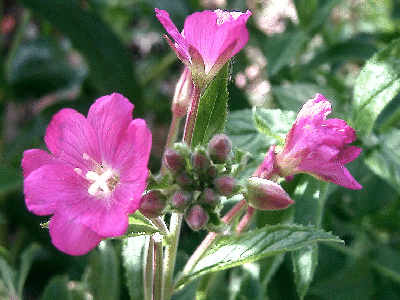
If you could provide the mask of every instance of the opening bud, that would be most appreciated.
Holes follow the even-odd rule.
[[[294,203],[294,202],[290,197],[283,189],[280,185],[270,180],[265,179],[256,177],[252,177],[247,180],[246,187],[247,191],[244,195],[247,202],[251,205],[257,209],[262,210],[268,210],[283,209],[290,205]]]
[[[227,160],[230,154],[232,147],[232,143],[228,136],[227,136],[223,134],[216,134],[210,141],[208,145],[208,152],[214,164],[224,164]]]
[[[191,77],[191,72],[186,66],[176,86],[172,104],[172,110],[173,114],[177,117],[181,117],[186,115],[188,107],[189,107],[193,92],[195,87]]]
[[[200,175],[201,174],[207,169],[211,166],[211,160],[205,148],[204,147],[198,146],[194,151],[192,155],[192,166],[195,172]]]
[[[209,206],[214,207],[220,203],[220,198],[218,194],[216,193],[214,189],[209,188],[205,188],[201,193],[199,197],[199,201],[204,204]]]
[[[227,175],[222,175],[214,179],[213,182],[214,187],[220,195],[227,196],[228,196],[233,193],[236,187],[236,182],[233,176],[229,174],[225,174]]]
[[[150,190],[150,191],[143,195],[142,194],[141,200],[142,202],[139,210],[145,217],[150,218],[154,218],[159,216],[163,214],[166,206],[167,197],[160,191],[158,190]]]
[[[181,212],[182,212],[187,208],[191,201],[193,197],[191,192],[183,190],[177,190],[173,195],[171,199],[171,207]]]
[[[196,204],[187,210],[185,217],[185,219],[190,228],[195,231],[199,231],[201,229],[205,226],[206,226],[210,218],[208,214],[200,205]]]

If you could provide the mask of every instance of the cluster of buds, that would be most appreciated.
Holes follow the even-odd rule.
[[[143,196],[143,203],[140,210],[146,217],[154,217],[162,214],[168,211],[173,211],[184,213],[186,222],[193,230],[197,231],[203,228],[214,229],[220,225],[219,212],[221,208],[221,198],[224,196],[228,197],[232,195],[236,192],[237,188],[236,180],[231,173],[233,164],[231,154],[232,144],[230,140],[226,135],[218,134],[212,138],[207,147],[197,146],[193,151],[184,143],[176,143],[173,148],[167,149],[164,155],[163,163],[168,169],[170,176],[170,188],[165,189],[165,194],[159,190],[152,190]]]

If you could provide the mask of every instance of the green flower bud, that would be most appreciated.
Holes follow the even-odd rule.
[[[201,229],[205,226],[206,226],[209,220],[209,216],[208,213],[199,205],[197,204],[188,209],[185,215],[185,219],[190,228],[195,231],[199,231]]]
[[[200,175],[201,174],[207,169],[211,166],[211,160],[205,149],[206,148],[199,146],[201,147],[196,147],[192,155],[192,166],[195,172]]]
[[[220,198],[219,196],[214,189],[209,188],[205,188],[201,193],[199,197],[199,201],[204,204],[209,206],[214,207],[220,203]]]
[[[166,197],[161,191],[157,190],[150,190],[150,191],[143,195],[142,194],[141,201],[141,205],[139,209],[139,210],[145,217],[150,218],[154,218],[159,216],[163,214],[166,207],[166,203],[167,199]]]
[[[227,160],[230,154],[232,147],[232,143],[228,136],[227,136],[223,134],[216,134],[210,141],[208,145],[208,152],[214,164],[224,164]]]
[[[236,182],[233,176],[229,174],[225,174],[227,175],[222,175],[214,179],[213,183],[214,187],[220,195],[227,196],[228,196],[233,193],[236,187]]]
[[[183,190],[177,190],[173,195],[171,199],[171,206],[172,208],[182,212],[187,208],[193,198],[193,196],[191,192]]]

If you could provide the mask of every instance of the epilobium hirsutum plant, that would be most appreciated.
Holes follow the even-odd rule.
[[[362,188],[344,166],[360,154],[361,148],[348,145],[356,140],[354,129],[341,119],[325,119],[331,111],[331,105],[321,94],[309,100],[300,111],[281,148],[273,144],[259,167],[246,163],[250,155],[237,147],[223,131],[226,122],[228,67],[229,60],[245,46],[249,37],[245,24],[252,13],[226,12],[219,10],[194,13],[186,19],[183,32],[179,32],[165,11],[156,9],[156,15],[174,41],[167,40],[173,50],[185,65],[185,69],[176,89],[172,108],[173,118],[159,174],[149,174],[148,165],[152,135],[144,120],[132,118],[133,105],[119,93],[101,97],[91,106],[87,118],[73,109],[63,109],[54,116],[46,130],[45,141],[49,151],[34,149],[25,151],[23,161],[25,202],[29,210],[38,215],[52,215],[48,225],[53,244],[63,252],[73,255],[81,255],[90,251],[105,239],[118,237],[135,239],[135,235],[149,235],[147,240],[140,239],[135,258],[139,269],[146,260],[141,288],[145,299],[171,299],[173,294],[203,275],[251,262],[286,251],[292,251],[321,240],[340,241],[337,237],[318,228],[293,224],[286,221],[276,225],[259,227],[252,221],[258,210],[287,210],[288,214],[294,214],[296,204],[289,191],[285,191],[282,182],[291,180],[294,174],[307,173],[320,180],[331,182],[352,189]],[[194,231],[208,231],[207,235],[179,273],[174,271],[180,237],[181,226],[185,223]],[[187,113],[183,141],[177,142],[179,119]],[[130,243],[124,242],[124,255],[128,255]]]

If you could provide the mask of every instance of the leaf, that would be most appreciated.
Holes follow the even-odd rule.
[[[389,102],[395,97],[400,90],[400,39],[396,39],[385,48],[376,54],[365,64],[357,78],[355,83],[353,101],[354,112],[353,113],[353,126],[363,135],[370,133],[378,116]]]
[[[41,296],[41,300],[55,300],[53,299],[62,300],[72,300],[72,294],[68,287],[69,277],[66,275],[62,276],[57,276],[53,277],[46,287],[42,297]]]
[[[19,271],[18,285],[17,289],[17,293],[22,297],[23,293],[23,290],[25,282],[31,268],[34,257],[40,246],[36,244],[32,244],[31,246],[24,250],[21,256],[21,261]]]
[[[7,289],[7,293],[8,295],[11,299],[16,298],[20,297],[17,293],[15,286],[16,285],[15,281],[16,277],[16,273],[8,264],[6,260],[1,257],[0,258],[0,287],[1,285],[1,281],[3,281]]]
[[[74,67],[68,60],[66,52],[61,49],[59,45],[45,38],[26,41],[20,45],[15,55],[8,74],[8,80],[12,87],[16,97],[22,100],[28,100],[32,98],[40,98],[46,94],[58,92],[64,90],[82,82],[87,73],[85,67],[78,66]]]
[[[111,241],[101,241],[96,250],[91,252],[90,263],[90,272],[88,280],[94,299],[103,300],[108,300],[119,299],[119,262],[115,251]]]
[[[132,101],[135,105],[135,113],[140,113],[143,108],[141,90],[136,81],[136,77],[134,72],[132,59],[128,51],[106,24],[91,10],[87,8],[79,1],[73,0],[69,1],[59,0],[46,1],[38,0],[21,0],[21,3],[52,24],[58,30],[70,39],[74,48],[75,48],[84,55],[89,66],[90,71],[89,76],[101,94],[109,94],[115,92],[119,92]]]
[[[283,145],[287,134],[295,120],[295,114],[292,112],[284,112],[280,110],[264,109],[253,109],[253,119],[256,127],[259,132],[265,135],[269,136],[273,139],[272,143],[276,144]]]
[[[146,252],[147,252],[146,247],[148,243],[148,236],[138,236],[136,237],[131,237],[124,240],[123,244],[122,255],[122,259],[125,272],[126,283],[128,288],[131,300],[140,300],[144,299],[143,280],[143,275]]]
[[[117,238],[121,238],[123,239],[127,237],[131,237],[143,235],[151,235],[158,231],[159,230],[155,227],[153,225],[150,221],[137,211],[134,214],[129,216],[129,225],[127,231],[123,236]]]
[[[216,245],[210,251],[205,253],[193,267],[190,271],[184,274],[177,283],[176,287],[183,285],[202,275],[230,268],[277,254],[298,249],[306,244],[318,241],[333,241],[340,242],[340,239],[330,233],[311,227],[307,227],[299,225],[277,225],[273,226],[269,226],[249,232],[239,236],[228,236],[222,237]]]
[[[229,63],[227,63],[218,73],[212,82],[206,89],[200,100],[191,144],[193,148],[199,145],[206,145],[211,138],[216,134],[223,132],[226,121],[226,116],[228,96],[227,86],[228,78],[228,67]]]
[[[312,225],[319,228],[321,223],[324,205],[326,199],[328,183],[319,181],[308,176],[303,176],[302,181],[297,186],[294,192],[293,199],[295,202],[294,222],[305,226]],[[318,246],[316,243],[312,243],[292,252],[292,258],[297,289],[301,299],[304,298],[313,279],[318,261]]]
[[[21,188],[22,182],[22,174],[21,170],[9,165],[0,165],[0,196],[2,196],[10,192]]]
[[[390,132],[381,134],[379,137],[379,143],[380,147],[374,150],[368,154],[365,160],[366,165],[378,176],[387,182],[400,194],[400,129],[393,129]]]

